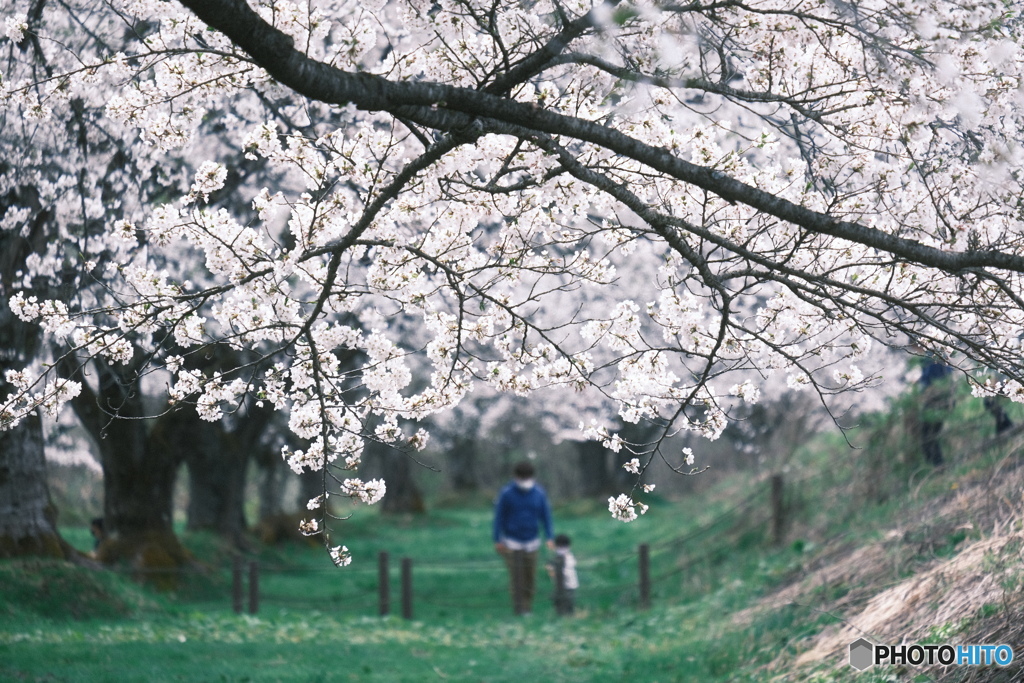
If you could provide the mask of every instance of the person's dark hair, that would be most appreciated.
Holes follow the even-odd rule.
[[[569,537],[565,534],[559,534],[554,537],[554,543],[556,547],[561,548],[566,548],[571,545],[571,541]]]
[[[521,461],[514,466],[513,471],[514,476],[518,479],[523,480],[532,478],[535,473],[535,469],[532,463],[525,461]]]
[[[90,525],[94,527],[101,532],[104,530],[104,521],[102,517],[92,518]]]

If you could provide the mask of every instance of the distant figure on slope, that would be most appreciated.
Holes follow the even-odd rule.
[[[1002,434],[1013,427],[1013,423],[1006,413],[1004,407],[1005,397],[997,396],[985,396],[983,399],[983,404],[986,411],[992,416],[995,421],[995,433],[997,436]]]
[[[555,557],[545,564],[549,575],[555,583],[555,589],[553,598],[556,614],[562,616],[574,614],[575,592],[579,585],[575,557],[570,548],[571,540],[565,533],[554,536]],[[561,578],[561,586],[558,585]]]
[[[934,466],[941,466],[944,460],[939,436],[943,428],[943,422],[951,407],[951,387],[946,379],[952,372],[952,368],[933,357],[927,357],[924,362],[919,383],[922,388],[922,397],[920,427],[921,444],[925,461]]]
[[[497,552],[503,556],[508,567],[511,593],[514,610],[517,615],[530,615],[534,595],[538,552],[541,544],[540,531],[542,526],[549,548],[553,548],[553,527],[551,509],[546,493],[534,480],[535,471],[532,463],[523,461],[513,467],[514,480],[505,486],[500,493],[495,505],[493,528],[493,539]]]

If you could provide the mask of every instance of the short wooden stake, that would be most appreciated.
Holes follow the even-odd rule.
[[[413,619],[413,596],[412,573],[412,560],[406,557],[401,560],[402,607],[402,612],[403,618],[409,620]]]
[[[253,615],[257,615],[259,608],[259,566],[257,561],[250,561],[249,566],[249,613]]]
[[[387,616],[390,612],[389,560],[389,554],[385,551],[380,551],[378,557],[378,574],[379,596],[379,612],[380,616]]]
[[[233,609],[236,614],[241,614],[243,608],[242,565],[242,561],[241,557],[236,555],[233,559],[232,572],[232,597]]]
[[[650,606],[650,567],[649,546],[647,543],[639,545],[639,582],[640,604],[641,609],[648,609]]]

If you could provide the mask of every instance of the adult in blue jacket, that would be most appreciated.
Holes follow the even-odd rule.
[[[541,544],[540,532],[543,528],[548,547],[552,548],[554,535],[550,503],[545,492],[534,480],[535,470],[530,462],[519,462],[513,469],[514,480],[505,486],[500,493],[495,505],[493,528],[493,538],[496,550],[503,556],[509,569],[510,587],[515,614],[527,614],[531,612],[534,594],[538,552]],[[518,597],[516,589],[517,584],[522,585]]]

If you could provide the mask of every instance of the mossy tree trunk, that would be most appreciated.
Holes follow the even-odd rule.
[[[181,459],[181,442],[188,434],[188,409],[148,418],[138,384],[137,366],[113,366],[96,359],[89,366],[99,383],[95,391],[84,377],[82,393],[72,402],[76,414],[97,445],[104,476],[104,524],[107,537],[98,547],[97,558],[106,563],[127,561],[143,571],[181,567],[190,560],[174,533],[172,525],[174,484]]]
[[[13,429],[0,432],[0,557],[32,555],[68,558],[69,550],[58,534],[55,523],[56,513],[51,503],[46,483],[46,473],[41,422],[37,415],[31,415]]]
[[[41,555],[72,559],[75,553],[59,536],[55,523],[56,512],[52,505],[47,485],[42,424],[38,415],[30,415],[13,428],[0,431],[0,557],[23,555]],[[40,330],[36,325],[23,322],[13,315],[7,302],[18,291],[24,291],[24,284],[17,275],[29,254],[45,249],[48,212],[42,208],[34,187],[23,187],[0,198],[0,217],[12,206],[27,207],[34,210],[23,230],[7,230],[0,232],[0,404],[14,390],[6,381],[6,371],[23,369],[34,361],[39,350]],[[26,294],[45,294],[31,289]]]

